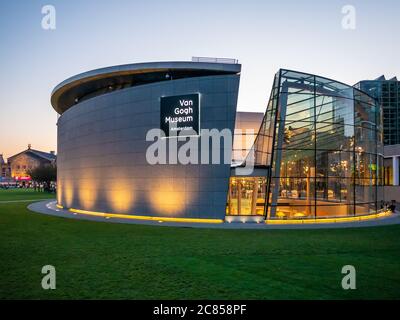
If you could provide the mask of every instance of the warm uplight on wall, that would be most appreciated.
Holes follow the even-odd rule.
[[[109,206],[113,211],[123,213],[127,213],[133,208],[134,200],[134,192],[133,194],[134,186],[133,181],[126,178],[118,178],[120,179],[113,180],[110,185],[107,191],[107,201]]]
[[[81,208],[87,210],[92,210],[94,207],[97,199],[98,191],[98,187],[96,184],[96,175],[87,170],[82,176],[79,187],[78,194],[79,199]]]
[[[57,203],[60,203],[58,204],[62,203],[63,189],[63,188],[62,184],[58,181],[57,190],[57,196],[56,194],[57,199]]]
[[[185,209],[185,205],[192,201],[191,200],[188,193],[182,192],[184,191],[175,190],[173,185],[170,179],[161,179],[156,181],[152,188],[148,192],[148,200],[151,205],[153,209],[162,214],[168,215],[172,215],[180,212]]]
[[[65,201],[65,206],[69,207],[73,206],[74,196],[74,190],[73,183],[69,180],[64,181],[64,183],[62,182],[62,178],[61,180],[61,184]]]
[[[164,192],[161,190],[151,192],[151,198],[150,200],[153,208],[158,212],[163,213],[167,215],[171,215],[178,212],[182,211],[185,207],[185,200],[184,193],[180,192],[174,192],[170,191],[168,192]]]

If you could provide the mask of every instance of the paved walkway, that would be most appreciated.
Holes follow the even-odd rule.
[[[164,222],[137,220],[118,218],[113,218],[94,216],[90,216],[82,214],[75,214],[67,210],[56,208],[56,200],[47,200],[45,201],[36,202],[28,205],[28,209],[32,211],[53,216],[75,219],[92,221],[118,223],[160,226],[182,227],[205,228],[234,229],[258,229],[262,230],[269,229],[318,229],[341,228],[367,227],[400,224],[400,214],[397,213],[390,216],[366,221],[352,222],[305,224],[293,224],[289,225],[285,224],[277,225],[270,225],[263,223],[229,223],[209,224],[211,223],[190,223]]]

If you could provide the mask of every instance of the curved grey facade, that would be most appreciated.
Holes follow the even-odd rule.
[[[236,71],[225,74],[188,77],[133,86],[103,94],[97,95],[77,103],[63,111],[58,121],[58,203],[64,207],[91,211],[149,216],[198,218],[213,218],[224,219],[230,172],[230,164],[191,164],[187,165],[173,164],[150,165],[146,159],[146,149],[154,142],[146,141],[147,131],[160,127],[160,96],[184,95],[190,93],[199,93],[201,98],[201,114],[200,121],[201,129],[228,129],[233,132],[238,94],[240,65],[235,65]],[[57,101],[51,101],[56,109]]]

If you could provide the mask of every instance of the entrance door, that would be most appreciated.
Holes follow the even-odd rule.
[[[266,177],[230,177],[227,211],[227,215],[263,215],[264,213],[266,182]]]

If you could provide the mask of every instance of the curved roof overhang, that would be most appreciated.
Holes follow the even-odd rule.
[[[231,74],[238,74],[241,70],[241,64],[235,64],[198,62],[179,62],[155,62],[131,64],[115,66],[97,69],[82,73],[69,78],[57,85],[53,90],[51,94],[51,104],[56,111],[61,114],[80,101],[116,90],[134,86],[164,81],[195,77]]]

